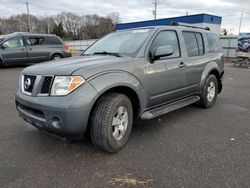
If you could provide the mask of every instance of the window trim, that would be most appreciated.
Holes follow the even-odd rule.
[[[149,43],[147,47],[147,55],[148,59],[150,59],[149,54],[151,46],[155,40],[159,33],[167,31],[171,31],[175,33],[176,34],[177,42],[178,42],[179,56],[177,57],[173,57],[167,58],[169,57],[163,57],[162,59],[158,59],[157,61],[166,60],[173,59],[177,59],[182,57],[182,53],[181,49],[179,36],[177,30],[171,29],[162,29],[164,30],[160,30],[157,32],[155,34],[152,38],[152,39]]]
[[[202,34],[203,33],[197,32],[195,32],[195,37],[198,45],[198,41],[196,34],[200,34],[202,40],[203,52],[204,53],[200,54],[200,50],[199,45],[198,46],[199,52],[199,56],[204,56],[205,54],[205,49],[204,38]]]

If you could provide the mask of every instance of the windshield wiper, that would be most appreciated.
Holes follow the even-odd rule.
[[[118,57],[122,57],[119,53],[111,52],[101,51],[103,52],[96,52],[92,54],[94,55],[98,54],[103,55],[110,55]]]

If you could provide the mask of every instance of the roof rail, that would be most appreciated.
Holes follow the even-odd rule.
[[[178,22],[172,22],[171,25],[176,26],[182,26],[192,28],[203,29],[209,31],[210,31],[210,28],[208,27],[203,27],[195,26],[191,24],[189,24]]]

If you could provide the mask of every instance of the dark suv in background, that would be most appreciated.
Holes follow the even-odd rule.
[[[71,53],[69,51],[69,46],[63,43],[63,42],[58,36],[54,35],[43,34],[21,33],[15,33],[7,35],[0,35],[0,65],[4,66],[5,65],[20,64],[37,63],[50,60],[56,60],[67,57],[71,57]]]

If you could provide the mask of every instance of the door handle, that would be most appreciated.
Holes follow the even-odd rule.
[[[24,51],[26,49],[22,48],[21,47],[21,51]]]
[[[182,68],[186,66],[187,65],[183,62],[182,61],[179,65],[179,68]]]
[[[28,49],[32,51],[32,48],[30,48]]]

